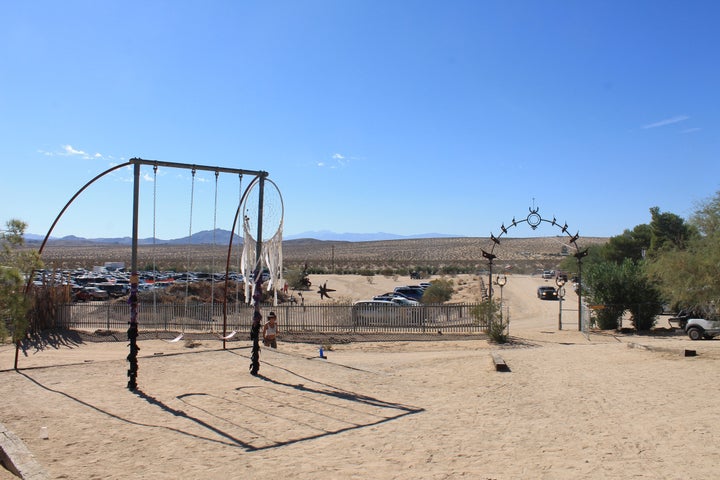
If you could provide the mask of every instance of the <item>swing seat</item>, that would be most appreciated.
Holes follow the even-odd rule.
[[[175,343],[181,340],[184,336],[185,335],[181,333],[181,334],[176,337],[176,338],[170,340],[166,340],[164,339],[162,340],[168,343]]]
[[[227,335],[225,336],[220,336],[220,339],[223,340],[228,340],[234,337],[237,333],[238,332],[234,330]]]

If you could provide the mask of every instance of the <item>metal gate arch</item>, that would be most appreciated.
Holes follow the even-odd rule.
[[[588,249],[581,250],[577,242],[580,237],[579,232],[573,235],[569,231],[569,227],[565,221],[562,225],[558,223],[555,216],[550,220],[543,218],[539,212],[539,207],[534,206],[529,208],[529,214],[524,218],[518,220],[514,217],[507,227],[502,223],[500,228],[501,232],[497,237],[491,232],[490,237],[492,244],[489,252],[482,248],[482,256],[488,260],[489,269],[488,280],[488,295],[489,301],[492,301],[492,285],[493,265],[494,259],[498,257],[494,252],[495,248],[501,244],[501,238],[508,234],[509,229],[514,228],[522,224],[526,223],[535,231],[542,223],[546,223],[561,230],[563,234],[567,235],[569,243],[573,245],[576,251],[573,255],[576,258],[578,266],[578,330],[582,330],[582,260],[588,253]]]

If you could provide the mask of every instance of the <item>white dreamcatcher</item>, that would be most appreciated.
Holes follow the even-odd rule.
[[[241,205],[241,210],[243,217],[243,247],[241,261],[241,272],[246,281],[244,282],[246,302],[250,302],[255,292],[257,278],[250,282],[250,274],[257,273],[263,275],[263,263],[267,269],[269,275],[268,290],[273,290],[274,294],[273,304],[277,306],[277,290],[282,284],[282,240],[284,209],[283,199],[276,184],[267,178],[256,177],[250,185]],[[258,240],[261,244],[258,258]]]

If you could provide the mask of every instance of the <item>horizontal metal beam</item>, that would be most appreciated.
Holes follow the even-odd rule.
[[[265,178],[269,175],[267,171],[262,171],[239,169],[224,167],[188,164],[155,160],[149,160],[138,158],[131,158],[128,163],[153,166],[158,166],[196,170],[210,171],[215,172],[240,174],[245,175],[251,175]]]

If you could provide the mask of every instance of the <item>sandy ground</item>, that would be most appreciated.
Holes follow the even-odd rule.
[[[686,336],[591,333],[588,338],[578,332],[572,297],[563,306],[564,330],[558,330],[558,302],[537,300],[534,292],[543,279],[511,275],[502,297],[510,308],[512,344],[499,347],[484,340],[360,343],[335,345],[322,360],[315,345],[280,342],[277,350],[262,349],[260,377],[248,374],[250,341],[231,342],[225,351],[217,341],[206,341],[194,349],[160,340],[142,341],[137,393],[126,390],[127,342],[66,344],[28,353],[20,359],[21,371],[12,371],[13,347],[0,346],[0,391],[3,399],[0,422],[22,439],[51,478],[80,479],[224,479],[228,478],[367,479],[575,479],[580,478],[715,479],[720,458],[720,390],[716,378],[720,365],[720,340],[692,342]],[[363,298],[392,289],[408,280],[330,276],[312,279],[315,287],[305,294],[307,302],[324,279],[337,297]],[[470,277],[456,279],[461,295],[471,299],[478,282]],[[500,354],[511,371],[496,372],[490,353]],[[40,438],[41,427],[47,427],[49,439]],[[696,350],[697,356],[685,357],[687,349]],[[0,469],[0,479],[14,478]]]

